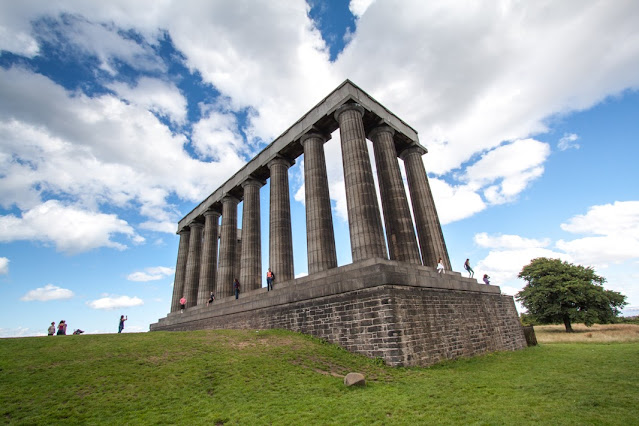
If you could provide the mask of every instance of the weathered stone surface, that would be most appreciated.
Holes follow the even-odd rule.
[[[344,385],[348,387],[353,386],[365,386],[366,384],[365,377],[364,375],[360,373],[356,373],[352,372],[353,373],[348,373],[344,378]]]
[[[275,275],[275,282],[286,281],[294,278],[293,252],[288,174],[288,169],[295,162],[279,157],[267,163],[271,174],[270,183],[270,205],[269,228],[269,266]]]
[[[171,312],[175,312],[180,310],[180,305],[179,301],[183,295],[186,272],[186,268],[190,238],[190,228],[184,228],[179,232],[180,238],[174,283],[173,293],[172,295]]]
[[[339,124],[342,152],[347,209],[352,255],[353,262],[371,258],[388,258],[383,232],[380,212],[368,150],[362,118],[364,110],[359,104],[345,104],[334,113]]]
[[[390,259],[415,264],[421,264],[421,260],[407,198],[399,166],[396,149],[393,140],[394,130],[388,126],[384,125],[375,128],[369,133],[369,137],[373,142],[382,205],[383,209],[388,248]]]
[[[436,267],[438,258],[441,257],[446,270],[452,270],[440,223],[425,169],[422,158],[426,150],[420,146],[416,145],[400,152],[400,157],[404,161],[408,185],[415,218],[415,222],[424,266]]]
[[[302,137],[301,142],[304,148],[304,163],[306,214],[308,271],[309,275],[328,269],[337,267],[337,260],[330,199],[324,148],[325,137],[317,133],[310,133]]]
[[[379,259],[370,260],[324,271],[314,275],[282,283],[269,293],[264,289],[241,295],[240,299],[227,298],[216,301],[216,309],[212,310],[200,306],[189,309],[185,314],[173,313],[151,325],[151,330],[244,329],[261,329],[280,328],[306,333],[339,345],[350,351],[360,353],[373,358],[381,358],[390,366],[427,366],[443,360],[477,355],[489,352],[522,349],[527,346],[512,297],[502,295],[498,286],[482,285],[453,271],[441,278],[432,268]]]

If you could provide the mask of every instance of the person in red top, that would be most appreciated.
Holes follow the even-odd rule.
[[[273,285],[274,275],[270,268],[269,268],[266,274],[267,287],[267,291],[269,291],[273,289]]]
[[[181,309],[181,313],[183,313],[185,308],[186,300],[187,299],[183,296],[179,301]]]

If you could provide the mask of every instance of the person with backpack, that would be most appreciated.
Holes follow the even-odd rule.
[[[269,268],[266,274],[267,287],[267,291],[269,291],[273,289],[274,274],[273,273],[270,268]]]

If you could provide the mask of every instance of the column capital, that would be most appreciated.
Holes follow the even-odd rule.
[[[371,140],[378,134],[384,132],[390,133],[392,138],[395,133],[395,129],[385,124],[381,124],[370,131],[367,136],[369,140]]]
[[[237,198],[229,194],[225,194],[222,198],[221,201],[222,203],[229,202],[233,202],[237,204],[239,204],[240,200]]]
[[[309,132],[303,135],[300,139],[300,143],[303,147],[305,141],[312,138],[321,139],[323,144],[324,143],[331,138],[317,131],[309,131]]]
[[[428,151],[427,149],[419,145],[414,144],[404,149],[399,153],[399,157],[403,160],[408,155],[415,153],[419,154],[421,156],[427,153]]]
[[[210,210],[206,210],[203,214],[205,217],[210,216],[216,216],[219,218],[221,215],[221,213],[217,211],[208,209]]]
[[[265,182],[259,179],[253,178],[254,177],[249,177],[241,183],[242,188],[244,188],[248,186],[255,186],[259,188],[260,188],[265,185]]]
[[[348,103],[350,104],[345,104],[340,107],[336,110],[334,114],[334,118],[339,122],[339,117],[343,112],[351,110],[354,110],[359,112],[361,116],[363,116],[365,111],[365,109],[360,105],[356,103]]]
[[[288,168],[289,168],[295,164],[295,161],[279,155],[267,162],[267,168],[268,166],[269,170],[275,165],[284,165]]]
[[[186,227],[184,227],[178,231],[178,234],[181,235],[190,233],[190,229],[187,225]]]
[[[190,223],[189,226],[191,229],[196,228],[202,228],[204,227],[204,223],[194,221]]]

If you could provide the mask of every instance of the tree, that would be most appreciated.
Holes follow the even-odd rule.
[[[610,323],[619,315],[619,310],[626,305],[625,296],[618,292],[603,289],[605,278],[598,276],[592,268],[542,257],[532,260],[530,264],[524,267],[518,276],[527,282],[526,286],[516,294],[516,298],[528,311],[534,320],[541,324],[564,323],[567,332],[572,332],[571,322],[584,322],[587,327],[595,323]]]

